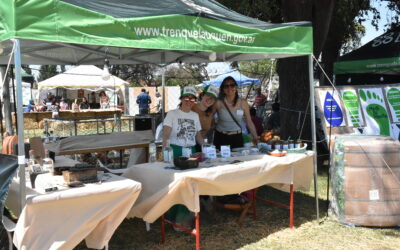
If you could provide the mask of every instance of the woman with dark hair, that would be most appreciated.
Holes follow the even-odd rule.
[[[110,108],[109,98],[105,92],[106,91],[101,91],[99,94],[100,108],[102,109],[106,109]]]
[[[213,85],[207,85],[204,89],[199,95],[199,101],[192,107],[192,111],[196,112],[199,116],[202,130],[200,132],[203,138],[208,138],[210,133],[209,133],[213,128],[215,124],[214,117],[215,111],[216,113],[215,104],[219,94],[219,88]],[[197,144],[196,148],[200,153],[201,149]],[[211,140],[208,141],[211,142]]]
[[[222,145],[229,145],[233,148],[243,147],[242,126],[241,128],[242,119],[245,119],[246,124],[252,136],[253,143],[258,143],[258,138],[256,130],[251,118],[247,101],[239,97],[237,90],[237,83],[234,78],[229,76],[225,78],[221,84],[219,94],[219,99],[217,102],[216,107],[218,114],[218,119],[215,130],[214,139],[214,144],[218,149]]]

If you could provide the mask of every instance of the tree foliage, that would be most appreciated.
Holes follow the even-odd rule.
[[[206,69],[207,63],[181,63],[179,64],[175,64],[168,66],[165,73],[166,81],[166,86],[193,86],[198,84],[206,80],[210,80]],[[159,84],[161,84],[161,75],[159,75],[158,80]]]
[[[41,65],[39,69],[39,72],[37,80],[39,82],[45,80],[54,76],[60,73],[58,72],[57,68],[57,65]]]
[[[251,61],[243,61],[238,64],[238,70],[243,74],[251,78],[258,78],[263,83],[261,84],[268,83],[268,81],[266,80],[270,79],[271,75],[274,75],[276,72],[276,67],[275,60],[269,59],[261,59],[263,60]]]
[[[155,73],[159,67],[153,64],[137,64],[135,65],[111,65],[110,73],[119,77],[120,78],[130,82],[132,86],[152,86],[156,84],[156,78]]]

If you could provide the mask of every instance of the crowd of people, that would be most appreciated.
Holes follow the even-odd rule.
[[[98,98],[96,98],[96,92],[92,92],[90,95],[90,101],[89,103],[88,98],[84,97],[80,98],[80,100],[77,99],[73,100],[68,100],[64,97],[56,96],[49,92],[46,97],[46,98],[42,100],[39,104],[35,104],[35,101],[32,99],[29,100],[29,104],[25,107],[25,111],[23,111],[27,113],[32,112],[47,112],[45,111],[55,112],[67,110],[71,110],[76,111],[92,109],[105,109],[110,108],[109,98],[105,92],[106,91],[102,91],[98,93]]]

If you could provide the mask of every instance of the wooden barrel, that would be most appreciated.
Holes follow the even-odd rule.
[[[400,225],[400,144],[392,139],[380,137],[366,139],[358,137],[343,141],[344,149],[343,160],[344,158],[344,214],[343,218],[347,224],[377,227],[388,227]]]

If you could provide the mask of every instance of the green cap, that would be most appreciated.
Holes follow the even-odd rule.
[[[209,96],[216,98],[218,98],[219,92],[219,88],[214,85],[209,85],[204,88],[204,93]]]
[[[197,98],[196,93],[197,95],[195,88],[192,86],[186,86],[181,90],[181,94],[180,98],[187,96],[195,96],[193,97]]]

